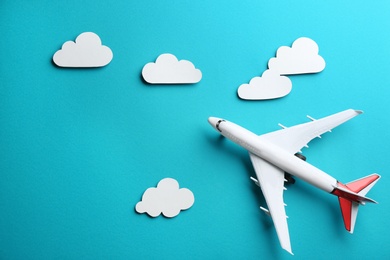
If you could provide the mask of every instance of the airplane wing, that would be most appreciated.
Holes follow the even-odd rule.
[[[323,133],[327,132],[341,124],[358,115],[362,113],[362,111],[350,109],[323,118],[318,120],[313,119],[309,117],[313,121],[276,131],[262,135],[259,138],[266,140],[284,149],[293,154],[299,152],[309,142],[316,137],[320,137]]]
[[[274,223],[275,228],[282,248],[292,254],[292,252],[287,222],[287,217],[285,211],[285,205],[283,200],[284,180],[284,171],[274,166],[266,161],[255,155],[251,153],[249,153],[253,165],[257,176],[258,183],[257,183],[260,187],[265,198],[268,207],[268,211]]]

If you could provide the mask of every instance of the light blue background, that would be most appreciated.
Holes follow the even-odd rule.
[[[383,177],[368,195],[380,203],[361,207],[354,234],[350,235],[344,229],[337,199],[299,180],[284,193],[292,245],[295,259],[390,258],[389,239],[389,137],[390,1],[266,1],[262,0],[220,1],[3,1],[0,7],[0,259],[218,259],[291,259],[290,255],[280,248],[271,220],[258,209],[265,203],[260,191],[248,178],[255,175],[245,150],[220,137],[207,123],[208,116],[224,117],[260,134],[277,129],[278,122],[288,126],[305,122],[305,115],[321,117],[349,108],[363,109],[365,113],[313,142],[304,152],[310,162],[345,183],[376,171]],[[320,74],[292,76],[293,90],[286,98],[269,101],[242,101],[236,95],[238,86],[261,74],[279,46],[289,45],[302,35],[316,40],[327,65]],[[173,177],[184,187],[191,189],[195,196],[195,206],[172,219],[135,214],[134,207],[147,187],[155,186],[164,177]],[[60,69],[51,63],[52,56],[65,41],[73,40],[84,31],[94,31],[114,53],[114,58],[107,67],[96,69]],[[196,85],[173,86],[151,86],[143,83],[140,76],[143,65],[165,52],[173,53],[180,59],[191,60],[203,73],[203,80]]]

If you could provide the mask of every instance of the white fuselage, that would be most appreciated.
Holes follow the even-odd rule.
[[[337,185],[337,180],[331,176],[312,165],[302,160],[296,156],[275,145],[260,138],[252,132],[242,127],[231,122],[216,118],[209,118],[210,124],[224,136],[247,150],[277,167],[329,193],[332,192]]]

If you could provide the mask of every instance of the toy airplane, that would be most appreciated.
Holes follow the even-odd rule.
[[[362,111],[349,109],[321,119],[316,120],[308,116],[312,121],[307,123],[298,125],[288,128],[281,125],[283,129],[259,136],[242,127],[228,121],[219,118],[211,117],[208,120],[213,127],[224,136],[249,151],[249,155],[257,175],[257,179],[251,178],[261,189],[269,209],[261,208],[266,213],[271,216],[282,248],[292,254],[285,209],[285,205],[283,199],[283,194],[285,178],[285,173],[289,173],[321,189],[338,197],[345,227],[350,233],[353,233],[354,227],[359,205],[363,205],[367,202],[377,203],[375,201],[365,196],[368,192],[381,177],[377,174],[373,174],[345,185],[321,170],[306,162],[301,158],[300,149],[306,146],[313,139],[354,117],[362,113]]]

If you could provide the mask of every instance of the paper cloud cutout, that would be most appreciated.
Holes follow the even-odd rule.
[[[292,86],[292,82],[288,77],[279,75],[278,72],[267,70],[263,72],[262,77],[255,77],[251,79],[249,84],[242,84],[238,89],[238,95],[241,99],[250,100],[262,100],[279,98],[285,96],[291,92]]]
[[[318,54],[319,50],[318,46],[314,40],[305,37],[301,37],[294,41],[291,48],[287,46],[280,47],[277,51],[276,58],[271,58],[268,63],[268,68],[272,70],[276,71],[281,75],[290,75],[297,74],[316,73],[322,71],[325,67],[325,62],[323,58]]]
[[[190,61],[184,60],[178,60],[174,55],[167,53],[160,55],[157,59],[155,63],[152,62],[145,65],[142,70],[142,75],[145,81],[151,84],[185,84],[196,83],[200,81],[202,77],[202,74],[200,70],[195,68],[195,67]]]
[[[179,189],[179,184],[175,179],[169,178],[165,178],[158,183],[157,188],[152,187],[147,189],[144,193],[141,201],[137,203],[135,208],[138,213],[146,213],[152,217],[157,217],[162,213],[165,217],[169,217],[169,218],[177,216],[181,210],[185,210],[189,208],[193,205],[194,201],[194,196],[192,192],[187,188],[183,188]]]
[[[106,46],[102,45],[101,40],[98,35],[92,32],[84,32],[79,35],[74,42],[72,41],[68,41],[63,44],[61,50],[59,50],[54,54],[53,59],[54,63],[58,66],[63,67],[101,67],[107,65],[113,59],[113,54],[110,48]]]

